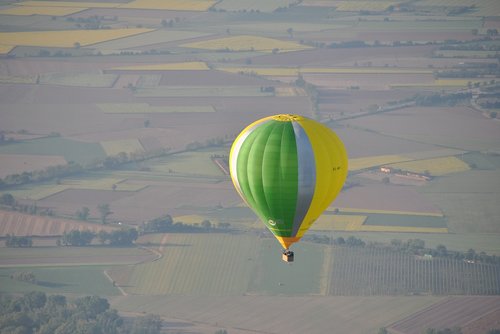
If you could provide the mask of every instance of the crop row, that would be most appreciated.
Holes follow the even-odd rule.
[[[249,283],[249,267],[247,263],[248,258],[255,258],[257,244],[254,237],[241,236],[235,236],[224,234],[215,235],[183,234],[169,234],[161,248],[163,256],[160,260],[136,266],[130,275],[127,291],[138,294],[154,295],[163,294],[186,294],[207,295],[240,294],[245,292]]]
[[[338,247],[333,250],[335,255],[332,269],[330,291],[330,295],[373,295],[428,294],[446,295],[450,294],[463,295],[481,295],[500,294],[500,267],[491,264],[471,263],[450,258],[433,258],[419,257],[386,249],[372,248],[356,248]]]

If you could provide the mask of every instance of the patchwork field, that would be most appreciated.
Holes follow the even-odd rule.
[[[16,154],[0,154],[0,159],[1,163],[0,170],[0,178],[4,178],[8,175],[18,174],[24,172],[28,172],[36,170],[40,170],[46,168],[50,166],[60,165],[64,165],[68,162],[61,156],[40,155],[28,154],[24,155]]]
[[[419,334],[428,328],[451,328],[457,326],[468,329],[469,325],[471,331],[464,331],[464,333],[478,333],[489,330],[491,325],[497,325],[491,320],[482,325],[480,319],[493,310],[498,310],[500,307],[500,298],[496,296],[473,296],[461,297],[453,296],[426,308],[422,311],[409,316],[391,325],[388,329],[407,334]],[[456,312],[459,307],[460,311]]]
[[[470,169],[469,165],[464,162],[456,157],[441,157],[431,159],[419,160],[408,162],[403,162],[394,164],[390,164],[389,167],[396,168],[416,173],[423,173],[427,172],[434,176],[440,176],[453,173],[466,171]]]
[[[128,29],[91,30],[57,31],[44,31],[22,32],[0,32],[0,44],[4,45],[19,46],[23,45],[28,46],[53,47],[75,47],[75,43],[77,43],[81,46],[85,46],[106,41],[134,35],[152,31],[152,29],[136,28],[132,28]]]
[[[404,156],[394,155],[388,155],[384,156],[378,156],[358,158],[349,159],[349,167],[348,165],[350,171],[354,171],[364,169],[385,165],[397,162],[402,162],[407,161],[410,159]]]
[[[22,16],[37,15],[60,16],[64,16],[76,13],[82,11],[86,9],[85,7],[77,8],[79,7],[70,7],[36,6],[16,6],[9,8],[0,10],[0,15],[18,15]]]
[[[130,103],[124,104],[116,103],[109,103],[107,104],[98,104],[98,106],[104,113],[113,114],[136,114],[159,113],[171,113],[210,112],[215,112],[214,106],[153,106],[149,104],[145,103]]]
[[[213,0],[135,0],[119,6],[120,8],[135,9],[149,9],[160,10],[183,11],[206,11],[217,2]]]
[[[209,70],[209,67],[203,62],[184,62],[182,63],[171,63],[155,64],[143,65],[127,66],[111,68],[111,70],[132,71],[192,71],[205,70]]]
[[[383,248],[370,248],[373,243],[421,239],[429,249],[443,244],[447,249],[499,255],[500,124],[468,100],[417,107],[404,103],[419,95],[458,93],[474,84],[473,94],[496,96],[498,38],[494,29],[500,29],[496,0],[380,1],[275,0],[165,0],[43,1],[2,2],[0,13],[0,177],[73,161],[86,167],[119,154],[168,152],[153,158],[94,169],[78,175],[62,176],[43,182],[1,188],[0,194],[11,193],[21,205],[36,205],[38,212],[49,208],[55,216],[32,216],[13,211],[0,211],[0,234],[35,235],[32,249],[4,248],[0,253],[0,293],[19,293],[36,290],[75,297],[85,294],[109,295],[114,306],[131,316],[144,312],[164,315],[164,332],[212,334],[222,329],[234,334],[269,333],[347,333],[374,334],[382,327],[409,334],[413,323],[420,333],[425,325],[450,326],[460,316],[460,304],[481,322],[494,312],[498,303],[463,301],[463,305],[444,295],[499,294],[498,267],[484,263],[467,263],[449,258],[417,257]],[[233,138],[252,121],[278,113],[299,114],[316,119],[335,130],[349,151],[349,179],[345,188],[299,244],[294,244],[296,263],[282,263],[280,246],[237,194],[226,171],[215,163],[225,162]],[[112,230],[116,226],[139,226],[167,213],[182,224],[199,225],[206,219],[216,228],[201,232],[141,235],[137,247],[119,248],[97,245],[75,248],[54,246],[59,234],[72,229]],[[432,179],[412,183],[378,171],[381,165],[432,175]],[[353,237],[366,241],[367,248],[345,248],[330,244],[311,243],[326,237]],[[33,271],[40,284],[21,283],[8,277],[16,271]],[[99,205],[110,205],[109,225],[100,225]],[[71,220],[84,206],[90,209],[88,222]],[[452,72],[455,78],[439,79],[437,73]]]
[[[118,78],[118,76],[114,74],[92,73],[84,72],[86,73],[47,73],[41,74],[38,78],[38,84],[44,84],[66,86],[90,87],[99,88],[108,88],[113,86]]]
[[[85,163],[93,160],[97,158],[105,158],[105,152],[98,143],[87,143],[59,137],[52,137],[19,142],[0,146],[0,154],[19,154],[32,155],[63,156],[66,161],[74,161],[80,163]]]
[[[122,152],[129,154],[131,153],[142,152],[145,150],[138,139],[122,139],[124,140],[103,141],[99,142],[108,156],[112,156],[117,155]]]
[[[146,98],[157,97],[249,97],[270,96],[274,93],[261,91],[260,87],[245,86],[241,87],[225,86],[210,87],[206,86],[190,86],[183,87],[167,86],[161,86],[151,89],[139,89],[134,93],[138,97]]]
[[[263,37],[247,35],[242,35],[240,36],[226,37],[224,38],[207,40],[198,42],[194,42],[181,45],[183,47],[200,49],[217,50],[246,51],[254,51],[273,52],[273,50],[278,50],[278,52],[286,52],[310,49],[311,47],[292,42],[285,41]]]
[[[346,297],[338,296],[332,297],[302,296],[256,296],[250,295],[225,297],[203,296],[197,297],[177,295],[166,298],[162,296],[130,296],[117,298],[112,305],[121,311],[135,312],[158,313],[164,316],[187,320],[202,324],[214,326],[203,333],[209,334],[221,327],[233,333],[247,334],[253,331],[280,333],[304,333],[319,334],[329,332],[333,323],[339,332],[347,333],[353,331],[362,334],[375,333],[379,328],[394,322],[442,299],[442,297],[423,296],[415,298],[407,297]]]
[[[97,233],[99,230],[114,231],[115,227],[101,225],[87,222],[72,220],[68,220],[44,216],[36,216],[30,215],[7,211],[0,211],[0,235],[4,236],[8,234],[19,236],[59,236],[74,229],[83,230],[89,230]]]
[[[331,275],[330,294],[335,295],[373,295],[422,294],[447,295],[451,294],[482,295],[498,294],[500,287],[500,282],[496,279],[500,269],[497,265],[468,263],[448,257],[427,259],[386,249],[337,247],[334,251],[334,257]]]
[[[156,236],[150,241],[159,245],[158,250],[163,254],[162,258],[156,261],[135,266],[123,288],[129,293],[145,295],[172,294],[197,295],[240,295],[245,292],[250,281],[251,266],[247,265],[256,258],[258,245],[257,238],[249,236],[215,235],[208,236],[201,234],[169,234]],[[217,265],[213,265],[213,259],[217,259]],[[215,243],[219,247],[213,247]],[[113,270],[111,274],[113,278]]]
[[[27,291],[40,291],[48,293],[86,295],[117,296],[121,292],[115,287],[112,284],[104,274],[107,266],[89,265],[90,266],[34,267],[0,268],[0,293],[23,293]],[[38,280],[38,284],[34,284],[16,281],[10,278],[10,275],[20,271],[28,271],[33,273]]]

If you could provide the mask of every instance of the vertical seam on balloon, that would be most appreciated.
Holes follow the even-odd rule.
[[[264,167],[265,167],[263,162],[261,165],[262,185],[263,193],[265,201],[266,209],[266,211],[269,215],[271,212],[271,208],[269,204],[269,202],[268,195],[266,191],[264,191],[264,176],[265,172]],[[272,128],[270,132],[268,137],[267,135],[265,146],[264,144],[264,149],[262,153],[262,159],[264,162],[264,158],[266,150],[269,146],[268,144],[271,137],[271,133],[277,128],[273,126],[273,130]]]
[[[295,211],[294,221],[292,227],[292,236],[296,236],[308,212],[313,199],[316,187],[316,167],[313,148],[305,130],[299,122],[293,122],[292,124],[294,129],[297,152],[298,179],[296,213]],[[311,173],[307,173],[304,169],[308,167],[308,164],[310,164]],[[306,183],[309,182],[312,190],[306,189]],[[303,204],[299,206],[299,200]],[[306,179],[309,175],[310,176],[306,181]],[[301,146],[304,149],[300,149]]]

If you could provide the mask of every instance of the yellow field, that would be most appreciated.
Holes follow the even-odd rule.
[[[455,157],[451,156],[452,157],[444,157],[420,160],[399,163],[388,165],[391,167],[401,169],[407,171],[418,173],[423,173],[427,171],[432,175],[439,176],[457,172],[466,171],[470,169],[470,168],[466,163],[459,159]]]
[[[126,3],[98,2],[80,2],[58,1],[26,1],[16,4],[18,5],[30,7],[67,7],[90,8],[115,8],[138,9],[176,10],[183,11],[206,11],[217,2],[213,0],[136,0]]]
[[[60,31],[47,31],[25,32],[6,32],[0,33],[0,45],[30,46],[51,47],[73,47],[77,41],[82,46],[84,46],[139,34],[152,31],[153,29],[134,28],[132,29],[120,29],[98,30],[82,30]]]
[[[8,9],[0,10],[0,15],[12,15],[25,16],[36,15],[59,16],[64,16],[72,14],[88,9],[83,7],[60,7],[38,6],[16,6]]]
[[[320,216],[311,227],[310,230],[330,230],[341,231],[358,230],[356,229],[350,229],[354,226],[361,226],[366,220],[368,216],[358,215],[333,215],[325,214]]]
[[[333,68],[321,67],[319,68],[304,68],[300,69],[300,73],[308,73],[331,74],[433,74],[432,70],[422,69],[402,68],[370,67],[351,67]]]
[[[128,154],[136,152],[141,152],[145,150],[138,139],[124,139],[122,140],[101,141],[100,143],[107,155],[110,156],[116,155],[122,152],[124,152]]]
[[[476,78],[472,78],[470,79],[439,79],[435,80],[435,85],[438,86],[445,86],[462,87],[466,87],[469,83],[473,84],[478,82],[481,83],[485,82],[489,82],[489,80],[477,80]]]
[[[15,46],[9,45],[0,45],[0,54],[6,54],[10,52],[14,47]]]
[[[16,3],[16,5],[35,7],[67,7],[88,8],[113,8],[120,7],[121,3],[101,2],[81,2],[59,1],[23,1],[25,2]]]
[[[419,83],[397,84],[392,84],[388,87],[395,88],[420,88],[427,87],[431,88],[444,87],[467,87],[469,83],[473,84],[478,83],[482,84],[484,82],[488,82],[491,80],[478,80],[475,78],[468,79],[438,79],[434,80],[434,83]]]
[[[153,71],[188,70],[208,70],[210,69],[205,62],[182,62],[178,63],[173,63],[151,64],[146,65],[124,66],[112,68],[114,70],[140,71]]]
[[[293,96],[305,96],[307,95],[304,89],[296,87],[276,87],[275,90],[275,95],[278,96],[282,97]]]
[[[37,76],[18,76],[0,75],[0,83],[15,84],[35,84],[37,80]]]
[[[210,0],[136,0],[122,5],[121,4],[120,8],[134,9],[150,9],[167,10],[190,11],[206,11],[216,3],[216,1]]]
[[[205,220],[207,220],[207,218],[199,215],[184,215],[180,216],[177,216],[173,217],[174,222],[181,222],[184,224],[191,225],[200,224]],[[210,219],[208,219],[212,224],[213,225],[218,223],[218,220]]]
[[[381,67],[377,68],[363,67],[348,67],[342,68],[320,67],[290,68],[268,67],[222,67],[217,69],[220,70],[233,73],[240,73],[253,74],[265,76],[296,76],[300,73],[317,74],[432,74],[431,70],[422,69],[400,68],[387,68]]]
[[[394,1],[336,1],[335,6],[337,11],[360,11],[362,10],[367,11],[384,11],[392,5],[395,5],[400,2]]]
[[[40,200],[49,196],[56,194],[65,190],[69,188],[68,186],[64,185],[57,185],[40,185],[32,186],[27,189],[22,189],[8,191],[17,199]]]
[[[398,155],[383,155],[379,156],[374,156],[359,158],[349,159],[349,168],[348,166],[349,171],[354,171],[383,165],[411,160],[406,157]]]
[[[245,35],[235,36],[190,43],[180,45],[183,47],[203,49],[216,50],[247,51],[253,51],[272,52],[275,48],[280,52],[298,51],[301,50],[310,49],[311,47],[292,42],[283,41],[275,39],[257,36]]]
[[[239,67],[222,67],[217,69],[219,70],[232,73],[239,73],[252,74],[264,76],[296,76],[299,74],[299,70],[295,68],[265,68],[259,67],[261,68]]]

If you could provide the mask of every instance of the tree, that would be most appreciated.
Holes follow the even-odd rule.
[[[75,49],[79,49],[81,46],[82,45],[78,42],[76,42],[75,41],[74,46]]]
[[[0,204],[11,206],[13,206],[15,203],[15,199],[12,194],[8,193],[5,193],[0,196]]]
[[[384,327],[383,327],[379,329],[378,334],[388,334],[388,332],[386,328]]]
[[[6,247],[13,247],[11,248],[20,247],[28,247],[26,248],[32,247],[32,238],[30,237],[20,237],[8,234],[7,233],[5,243]]]
[[[106,204],[100,204],[98,207],[98,208],[100,215],[102,225],[107,223],[107,217],[112,214],[111,210],[110,209],[109,204],[105,203]]]
[[[82,207],[82,209],[78,210],[76,213],[77,218],[83,220],[87,221],[90,211],[91,210],[87,207]]]
[[[144,227],[144,232],[155,233],[162,232],[166,232],[171,228],[173,224],[173,220],[171,216],[167,214],[160,217],[152,220],[152,221],[145,224]]]
[[[98,239],[101,244],[104,244],[110,238],[110,234],[106,231],[104,230],[100,230],[97,235]]]
[[[334,242],[335,245],[345,245],[345,243],[346,243],[344,238],[343,237],[339,237],[335,239]]]
[[[293,27],[292,29],[291,27],[287,29],[287,33],[289,34],[290,38],[293,38],[293,32],[294,34]]]
[[[109,302],[104,298],[98,297],[100,296],[88,296],[80,298],[75,300],[75,304],[77,308],[77,311],[81,312],[89,318],[95,318],[99,314],[104,312],[109,309]]]
[[[132,329],[130,333],[133,334],[158,334],[161,332],[162,322],[161,318],[157,315],[149,314],[143,317],[139,317],[134,320]]]
[[[203,220],[201,223],[201,227],[206,228],[204,229],[209,230],[212,226],[211,222],[208,220]]]
[[[448,254],[447,248],[444,245],[440,244],[437,246],[436,247],[437,255],[443,257],[447,256]]]
[[[62,237],[61,241],[63,245],[72,246],[88,246],[92,241],[95,236],[96,235],[92,232],[88,230],[83,231],[75,230],[71,230],[69,233],[65,232]]]
[[[219,329],[221,330],[218,330],[214,333],[217,334],[228,334],[227,330],[223,329]]]

